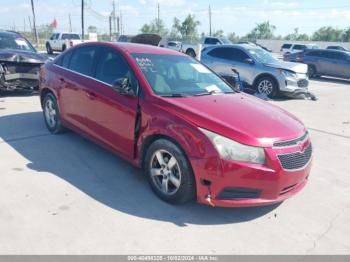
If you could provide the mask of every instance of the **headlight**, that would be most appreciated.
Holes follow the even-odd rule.
[[[207,130],[199,128],[212,142],[223,159],[230,160],[260,164],[265,164],[265,156],[264,149],[259,147],[255,147],[241,144],[237,142],[217,134]]]
[[[282,70],[281,68],[281,75],[282,73],[285,77],[289,78],[287,77],[292,78],[297,78],[297,74],[291,71],[286,70]]]

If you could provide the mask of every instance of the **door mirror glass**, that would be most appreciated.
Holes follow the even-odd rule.
[[[244,63],[252,65],[255,64],[254,60],[250,58],[246,58],[245,60],[244,58]]]
[[[129,78],[120,78],[116,80],[115,80],[112,86],[113,89],[119,93],[125,95],[135,95],[134,91],[131,86],[131,84]]]

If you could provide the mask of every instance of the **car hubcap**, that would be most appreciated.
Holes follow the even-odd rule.
[[[178,190],[180,186],[181,182],[181,171],[178,162],[174,156],[165,150],[157,150],[153,155],[151,159],[150,171],[152,180],[158,189],[165,194],[171,195],[175,194]]]
[[[56,124],[56,116],[57,114],[53,101],[49,99],[49,100],[46,101],[45,106],[45,115],[46,121],[49,126],[49,127],[54,128]]]
[[[266,94],[266,95],[270,95],[272,93],[273,89],[273,83],[272,85],[271,81],[267,80],[264,80],[259,83],[258,88],[259,93]]]

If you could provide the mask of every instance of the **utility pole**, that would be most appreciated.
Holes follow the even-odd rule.
[[[109,30],[110,40],[112,40],[112,13],[109,17]]]
[[[23,31],[26,32],[26,25],[25,18],[23,18]]]
[[[39,43],[37,30],[36,25],[35,10],[35,9],[34,5],[33,0],[31,0],[31,4],[33,17],[33,23],[34,33],[36,41],[36,45],[38,48]]]
[[[71,14],[70,13],[68,14],[69,18],[68,16],[69,20],[69,32],[72,33],[72,27]]]
[[[212,36],[212,16],[211,7],[209,4],[209,36]]]
[[[116,36],[117,31],[116,20],[116,11],[115,4],[115,0],[113,0],[112,5],[113,3],[113,10],[112,14],[113,24],[113,32]]]
[[[120,34],[123,34],[124,29],[123,28],[124,24],[123,26],[123,20],[122,13],[120,10]]]
[[[120,30],[120,18],[118,15],[117,20],[117,31],[118,35],[121,35]]]
[[[32,26],[31,19],[29,15],[28,17],[30,30],[31,33],[33,31]]]
[[[158,12],[157,17],[157,30],[159,35],[160,31],[160,5],[158,0],[157,11],[158,11],[157,14]]]
[[[84,0],[82,0],[81,5],[81,19],[82,35],[82,40],[84,40]]]

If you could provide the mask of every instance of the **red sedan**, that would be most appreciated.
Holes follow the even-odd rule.
[[[153,190],[160,198],[171,203],[183,203],[196,198],[198,202],[210,205],[231,207],[265,205],[280,202],[300,191],[306,184],[311,167],[312,147],[306,128],[297,118],[285,111],[252,96],[241,93],[233,89],[215,74],[193,58],[171,50],[142,45],[115,43],[86,43],[70,49],[42,67],[40,78],[41,101],[46,125],[51,132],[57,134],[66,128],[76,131],[117,154],[136,166],[144,169]]]

